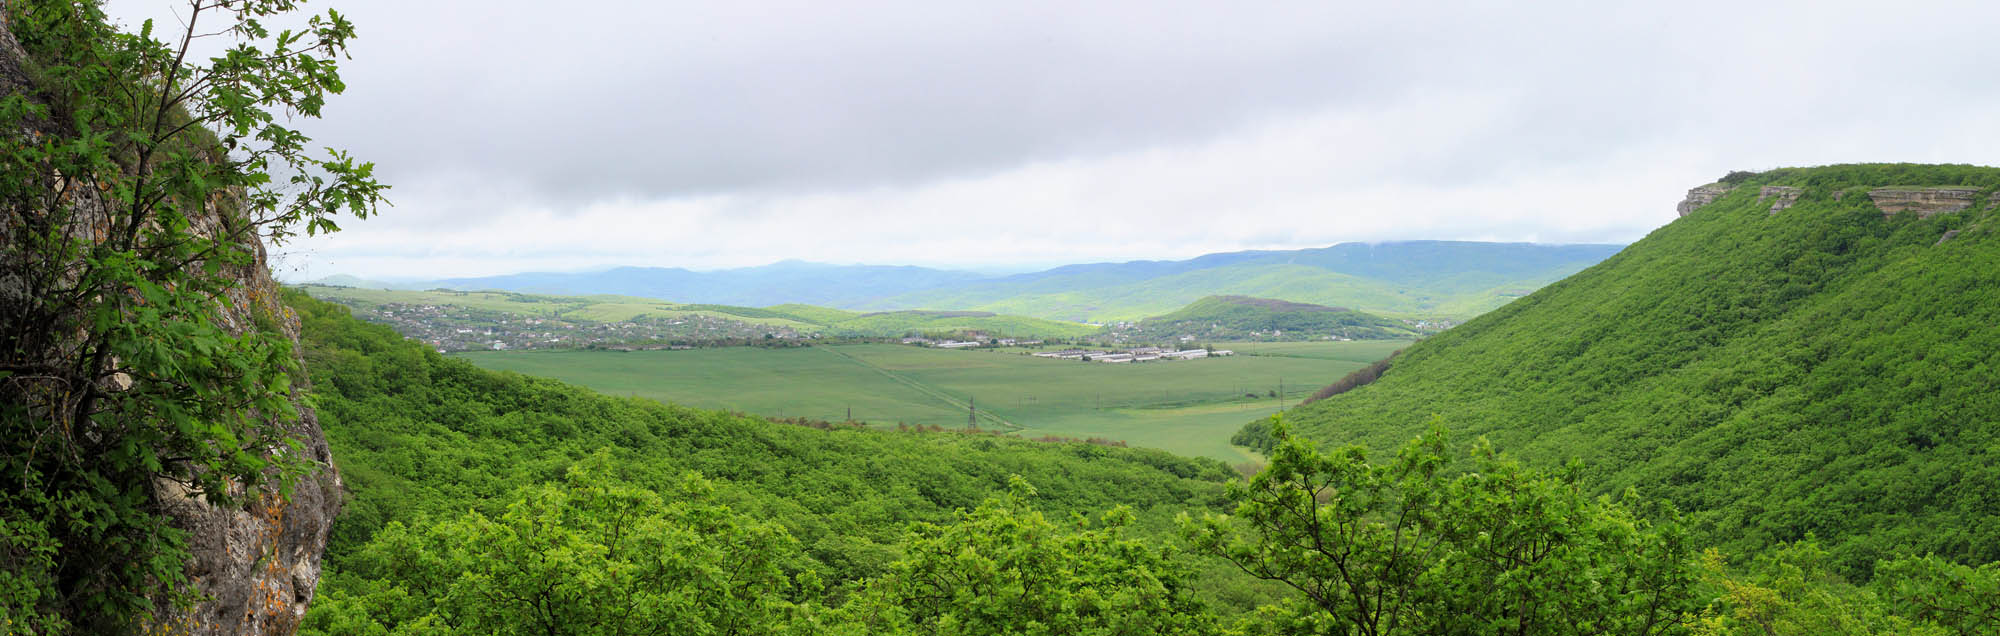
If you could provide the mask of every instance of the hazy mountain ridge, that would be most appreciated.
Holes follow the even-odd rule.
[[[403,283],[375,283],[351,277],[324,280],[327,284],[404,289],[498,290],[569,295],[611,294],[662,299],[676,302],[755,306],[797,303],[865,311],[916,309],[977,310],[1069,321],[1132,320],[1167,313],[1210,295],[1245,295],[1350,307],[1369,312],[1416,316],[1462,318],[1480,313],[1612,255],[1619,246],[1433,241],[1345,243],[1324,248],[1216,253],[1179,261],[1150,260],[1066,265],[1037,272],[1001,276],[910,266],[832,265],[787,261],[765,266],[701,272],[677,268],[624,267],[585,273],[535,273]]]
[[[701,272],[678,268],[621,267],[594,273],[528,273],[494,277],[442,279],[434,286],[458,289],[490,289],[559,294],[613,294],[698,303],[757,306],[791,303],[845,306],[876,297],[985,279],[981,274],[909,266],[831,265],[787,261],[764,266]]]
[[[1408,241],[1381,243],[1345,243],[1323,248],[1225,253],[1176,262],[1147,261],[1078,265],[947,289],[929,290],[873,301],[867,307],[946,306],[1073,320],[1132,320],[1166,313],[1211,295],[1242,295],[1347,307],[1378,314],[1462,318],[1482,313],[1511,299],[1604,259],[1617,251],[1616,245],[1554,245],[1436,241]]]

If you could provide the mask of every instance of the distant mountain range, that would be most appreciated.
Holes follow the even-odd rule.
[[[532,273],[390,284],[340,275],[313,282],[362,288],[492,290],[555,294],[616,294],[682,302],[754,306],[800,303],[860,310],[942,309],[979,310],[1074,321],[1135,320],[1172,311],[1209,295],[1244,295],[1341,306],[1379,314],[1462,318],[1476,315],[1616,254],[1621,246],[1424,241],[1380,243],[1344,243],[1325,248],[1217,253],[1179,261],[1142,261],[1069,265],[1032,273],[1001,276],[910,266],[832,265],[787,261],[764,266],[700,272],[683,269],[627,267],[584,273]]]
[[[1239,295],[1345,307],[1380,315],[1461,318],[1477,315],[1604,260],[1622,248],[1616,244],[1549,245],[1516,243],[1411,241],[1384,243],[1345,243],[1323,248],[1282,251],[1249,251],[1213,254],[1182,261],[1147,261],[1075,265],[872,300],[855,308],[936,307],[982,310],[1055,319],[1104,321],[1131,320],[1168,313],[1208,296]]]

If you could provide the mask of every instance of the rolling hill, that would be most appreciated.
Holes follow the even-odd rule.
[[[864,311],[924,309],[975,310],[1073,322],[1134,320],[1167,313],[1210,295],[1244,295],[1341,306],[1379,314],[1414,317],[1461,319],[1476,315],[1615,254],[1617,245],[1554,245],[1434,241],[1347,243],[1314,249],[1218,253],[1180,261],[1140,261],[1068,265],[1038,272],[996,277],[974,273],[903,266],[830,265],[788,261],[765,266],[702,272],[676,268],[625,267],[585,273],[534,273],[384,284],[345,276],[322,280],[326,284],[368,288],[494,290],[557,295],[614,295],[707,304],[755,306],[795,303]]]
[[[1168,313],[1207,296],[1241,295],[1347,307],[1376,314],[1419,317],[1462,318],[1476,315],[1600,261],[1620,249],[1615,245],[1552,245],[1432,241],[1345,243],[1323,248],[1287,251],[1254,251],[1214,254],[1184,261],[1147,261],[1077,265],[877,299],[860,305],[866,309],[920,306],[974,309],[1058,319],[1098,321],[1131,320]]]
[[[1221,340],[1302,340],[1334,337],[1350,339],[1379,339],[1408,338],[1418,334],[1400,321],[1342,308],[1243,296],[1210,296],[1174,312],[1140,321],[1137,327],[1145,334],[1164,334],[1169,337],[1185,336],[1206,341]]]
[[[1698,535],[1739,556],[1815,534],[1849,574],[1864,575],[1877,558],[1896,552],[1931,552],[1966,563],[2000,560],[2000,346],[2000,220],[1995,220],[2000,169],[1897,164],[1840,166],[1745,173],[1691,191],[1678,219],[1602,263],[1409,348],[1372,384],[1297,409],[1288,416],[1296,435],[1387,450],[1425,428],[1434,415],[1462,434],[1486,436],[1505,452],[1550,465],[1580,458],[1591,482],[1607,493],[1631,487],[1690,511]],[[1251,424],[1236,441],[1267,449],[1272,441],[1264,424]]]

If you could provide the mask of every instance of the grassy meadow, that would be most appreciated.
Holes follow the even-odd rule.
[[[885,344],[846,345],[780,349],[738,347],[673,351],[557,351],[469,352],[459,355],[481,367],[560,379],[611,394],[643,397],[693,406],[736,410],[760,415],[842,420],[851,407],[854,419],[883,427],[898,423],[964,427],[970,406],[976,404],[981,427],[1014,430],[1025,436],[1103,437],[1174,452],[1236,462],[1254,456],[1228,443],[1229,436],[1244,423],[1275,412],[1279,400],[1268,395],[1284,382],[1287,405],[1404,344],[1379,342],[1317,343],[1231,343],[1227,348],[1254,354],[1192,361],[1112,365],[1031,357],[1022,349],[954,351]]]

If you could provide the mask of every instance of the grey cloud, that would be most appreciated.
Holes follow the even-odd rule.
[[[870,187],[992,171],[1028,161],[1102,153],[1219,134],[1248,120],[1349,98],[1384,80],[1337,61],[1364,56],[1368,43],[1340,36],[1340,11],[1294,22],[1285,10],[1256,14],[1241,6],[1148,4],[1077,6],[804,3],[788,7],[597,3],[589,11],[548,10],[548,3],[492,2],[459,9],[440,4],[371,0],[347,8],[363,32],[346,72],[352,86],[320,133],[382,160],[392,176],[423,178],[435,171],[470,169],[560,194],[672,196],[746,190]]]
[[[815,260],[873,262],[883,254],[948,260],[952,254],[904,251],[880,228],[1011,214],[1060,229],[1023,228],[978,258],[1062,260],[1066,250],[1142,257],[1163,246],[1130,239],[1167,224],[1179,228],[1172,249],[1198,241],[1219,251],[1309,234],[1314,241],[1446,238],[1624,241],[1667,219],[1680,190],[1730,169],[1880,160],[2000,162],[1983,135],[2000,135],[1985,109],[1999,94],[2000,47],[1991,44],[2000,6],[1989,2],[1706,1],[1408,2],[598,2],[314,0],[307,9],[340,8],[362,33],[344,70],[350,87],[310,129],[319,140],[378,163],[399,206],[349,239],[405,249],[411,234],[487,244],[511,237],[493,223],[527,223],[536,214],[590,216],[593,205],[631,210],[619,227],[657,225],[670,214],[688,231],[759,233],[762,244],[828,246]],[[1437,200],[1518,211],[1509,217],[1418,221],[1414,209]],[[674,265],[752,249],[720,238],[659,253],[647,264]],[[515,252],[568,261],[613,238],[599,233],[574,246],[524,239]],[[113,11],[165,0],[113,0]],[[1523,207],[1559,210],[1539,217],[1518,213]],[[830,213],[840,222],[796,228]]]

